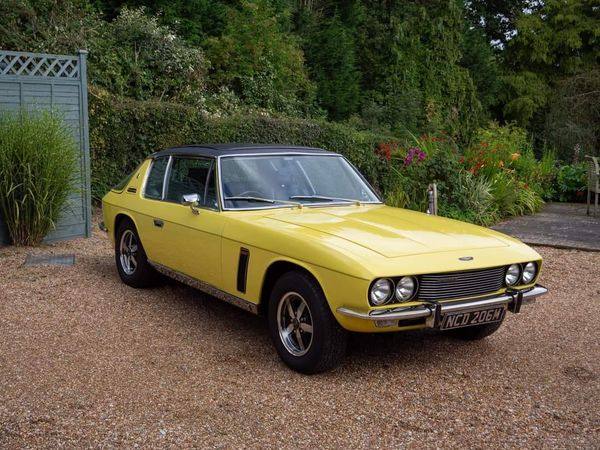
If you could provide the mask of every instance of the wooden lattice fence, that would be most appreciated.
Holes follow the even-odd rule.
[[[61,115],[72,130],[80,151],[77,177],[78,183],[77,189],[71,194],[66,208],[55,229],[45,238],[47,242],[91,235],[91,207],[89,139],[86,65],[87,52],[82,50],[76,56],[41,54],[0,50],[0,111],[18,111],[24,109],[47,109]],[[0,216],[0,242],[8,243],[8,237]]]

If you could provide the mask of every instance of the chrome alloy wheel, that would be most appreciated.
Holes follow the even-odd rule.
[[[125,230],[121,237],[119,249],[119,257],[122,269],[126,275],[132,275],[137,268],[138,264],[137,260],[138,246],[137,236],[130,230]]]
[[[313,340],[313,323],[311,313],[308,304],[302,296],[295,292],[288,292],[279,301],[277,312],[277,322],[279,334],[281,340],[288,352],[295,356],[304,356],[309,350]]]

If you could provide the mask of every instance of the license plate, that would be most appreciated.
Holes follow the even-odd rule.
[[[441,326],[440,328],[444,330],[449,329],[466,327],[501,321],[504,317],[505,313],[505,306],[475,311],[467,311],[443,315]]]

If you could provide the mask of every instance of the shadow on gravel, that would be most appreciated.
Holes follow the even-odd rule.
[[[152,315],[153,327],[163,327],[167,323],[178,328],[170,331],[176,335],[183,329],[193,333],[195,344],[200,346],[203,340],[209,340],[219,351],[217,362],[229,365],[243,363],[254,364],[262,370],[272,370],[274,361],[284,371],[288,370],[279,360],[271,343],[266,320],[171,279],[166,279],[160,287],[131,291],[140,302],[140,308],[152,308],[157,314]],[[406,369],[417,368],[422,369],[464,356],[465,346],[476,353],[485,353],[488,346],[485,341],[468,343],[456,340],[441,333],[430,330],[367,334],[350,332],[347,357],[341,369],[348,377],[370,367],[384,368],[397,365]],[[101,275],[118,277],[113,265],[102,264]],[[140,310],[139,315],[146,314]]]
[[[420,367],[439,364],[441,360],[450,360],[464,353],[462,347],[479,348],[483,354],[488,345],[483,341],[470,343],[454,339],[439,332],[431,330],[414,331],[390,333],[350,333],[346,360],[352,365],[367,366],[374,364],[397,364],[405,366],[414,364]],[[231,340],[239,339],[241,343],[247,343],[247,339],[256,339],[256,345],[268,345],[266,353],[271,352],[275,355],[275,351],[270,342],[266,320],[181,284],[172,281],[172,286],[184,291],[186,295],[181,295],[178,300],[196,306],[199,315],[209,313],[217,328]],[[258,352],[265,354],[264,348]],[[344,369],[352,371],[352,366]],[[194,322],[189,326],[195,326]]]

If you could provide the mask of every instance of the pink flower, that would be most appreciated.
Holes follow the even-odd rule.
[[[407,166],[411,164],[414,160],[416,157],[417,161],[423,161],[426,157],[426,153],[423,151],[418,147],[412,147],[408,149],[407,154],[404,160],[404,165]]]

